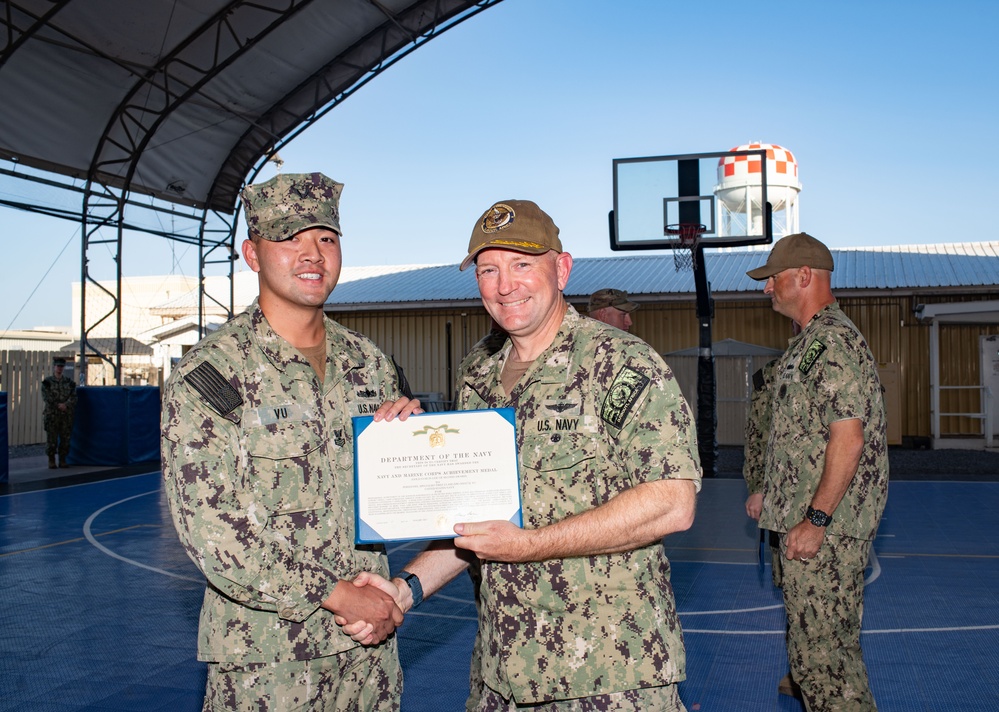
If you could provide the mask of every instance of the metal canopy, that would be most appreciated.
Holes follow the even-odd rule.
[[[279,149],[368,81],[420,45],[502,0],[0,0],[0,185],[30,180],[46,199],[0,197],[0,204],[78,221],[82,224],[81,367],[86,363],[88,349],[114,366],[120,383],[121,344],[120,305],[122,232],[133,229],[200,246],[199,282],[208,263],[227,263],[230,276],[235,255],[236,210],[241,187],[252,180]],[[86,314],[86,288],[108,291],[88,274],[87,248],[97,243],[115,243],[118,272],[118,294],[109,294],[113,308],[95,319]],[[111,317],[118,320],[116,353],[113,360],[88,338],[88,331]],[[182,229],[164,229],[164,214],[181,221]],[[203,324],[204,294],[198,320]],[[53,190],[63,197],[52,203]]]
[[[458,0],[76,0],[0,0],[3,35],[0,56],[0,155],[30,166],[190,206],[233,213],[240,188],[262,157],[397,59],[443,31],[497,2]]]

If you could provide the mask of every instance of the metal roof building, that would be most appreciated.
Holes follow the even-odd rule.
[[[890,434],[894,443],[932,443],[936,446],[978,446],[991,443],[999,413],[992,414],[999,399],[999,382],[989,385],[989,373],[999,374],[999,363],[986,362],[985,338],[999,334],[999,241],[948,244],[834,249],[833,289],[843,308],[865,335],[880,365],[889,403]],[[415,268],[390,268],[383,274],[366,275],[338,285],[327,302],[326,311],[343,324],[369,336],[402,365],[414,389],[447,401],[453,394],[453,375],[463,355],[489,329],[489,319],[481,305],[472,269],[460,272],[455,264]],[[676,270],[670,253],[656,254],[575,259],[565,294],[582,311],[591,292],[607,287],[624,289],[643,307],[633,314],[633,331],[661,353],[672,354],[699,344],[692,273]],[[790,334],[788,320],[772,310],[761,284],[748,278],[745,272],[765,262],[767,249],[724,248],[705,252],[706,269],[714,300],[713,341],[731,340],[782,351]],[[753,361],[728,376],[719,373],[719,384],[731,382],[732,393],[718,392],[719,419],[728,418],[733,422],[728,444],[738,444]],[[682,362],[676,355],[670,357],[683,387]],[[720,372],[723,359],[740,357],[720,356],[715,361]]]
[[[999,241],[984,242],[861,248],[832,248],[836,268],[833,274],[833,289],[838,292],[901,290],[912,293],[969,293],[994,291],[999,283]],[[328,306],[337,311],[477,304],[478,296],[473,270],[459,271],[456,263],[452,265],[388,268],[381,275],[352,275],[348,283],[341,282],[328,300]],[[594,291],[609,286],[625,289],[639,302],[687,300],[693,296],[694,284],[690,272],[676,272],[670,253],[599,258],[576,258],[565,294],[571,301],[584,300]],[[750,295],[761,296],[762,285],[746,276],[746,271],[762,265],[769,249],[724,248],[705,253],[707,273],[715,299],[745,298]]]

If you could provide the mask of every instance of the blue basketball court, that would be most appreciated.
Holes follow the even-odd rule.
[[[204,584],[177,542],[161,489],[158,471],[124,477],[0,496],[0,710],[178,712],[200,710],[206,670],[195,659],[196,627]],[[874,694],[883,712],[999,709],[999,538],[995,535],[999,482],[894,481],[867,578],[863,644]],[[744,485],[738,478],[705,481],[694,528],[666,541],[688,651],[687,680],[681,686],[682,699],[691,712],[801,711],[801,703],[776,694],[776,683],[786,670],[781,598],[771,585],[769,563],[759,563],[758,535],[743,513]],[[469,662],[476,626],[471,584],[463,575],[409,616],[398,634],[405,677],[404,712],[464,710]],[[390,550],[393,571],[398,570],[420,547],[410,543]]]

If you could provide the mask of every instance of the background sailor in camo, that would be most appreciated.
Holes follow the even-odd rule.
[[[597,321],[580,316],[561,295],[573,264],[550,217],[531,201],[512,200],[495,203],[477,220],[462,269],[476,263],[476,277],[485,308],[509,337],[496,353],[479,352],[464,368],[457,399],[460,409],[515,408],[524,528],[505,521],[458,523],[454,542],[436,542],[404,568],[419,577],[424,595],[431,594],[468,566],[462,556],[472,551],[483,564],[478,638],[483,686],[472,692],[477,710],[684,710],[675,684],[685,678],[685,654],[662,537],[690,526],[701,477],[691,413],[668,366],[645,342]],[[409,586],[396,577],[400,606],[405,610],[413,603]]]
[[[751,278],[765,282],[764,292],[771,298],[774,309],[801,325],[801,332],[791,339],[773,374],[770,430],[763,487],[763,503],[759,526],[779,533],[783,563],[782,582],[788,626],[787,645],[791,671],[810,711],[868,712],[876,709],[861,651],[860,634],[863,610],[864,570],[887,498],[888,472],[886,417],[877,363],[863,335],[840,308],[831,290],[832,256],[824,244],[804,232],[782,238],[772,249],[765,265],[747,273]]]
[[[41,393],[44,404],[43,415],[43,426],[46,433],[46,452],[50,470],[57,467],[68,468],[67,460],[70,448],[75,407],[77,402],[76,382],[64,374],[66,358],[56,356],[53,360],[53,374],[44,378],[41,385]]]
[[[166,498],[182,544],[207,581],[198,634],[197,658],[210,663],[204,709],[219,710],[398,710],[402,679],[393,631],[403,618],[392,598],[372,587],[357,588],[349,581],[365,570],[389,574],[383,546],[355,545],[351,416],[375,412],[387,402],[403,417],[393,365],[371,341],[327,318],[321,309],[340,272],[339,198],[342,185],[319,173],[281,176],[242,192],[250,237],[243,245],[243,256],[260,277],[260,296],[244,311],[197,344],[175,368],[164,390],[162,417],[162,455]],[[380,644],[360,647],[337,625],[334,615],[378,621]]]

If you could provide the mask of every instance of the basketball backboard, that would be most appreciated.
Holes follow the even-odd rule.
[[[700,243],[705,247],[715,247],[768,244],[773,241],[772,212],[767,193],[767,150],[753,149],[694,154],[617,159],[613,159],[613,210],[610,216],[611,250],[677,249],[685,246],[679,238],[681,226],[704,225],[698,229]]]

